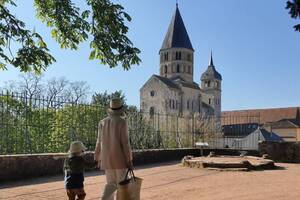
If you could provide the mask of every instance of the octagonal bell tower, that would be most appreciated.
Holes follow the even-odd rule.
[[[161,48],[159,52],[160,56],[160,76],[166,77],[171,79],[179,76],[187,82],[193,82],[194,64],[194,51],[191,43],[186,29],[179,10],[176,4],[176,9],[169,26]]]

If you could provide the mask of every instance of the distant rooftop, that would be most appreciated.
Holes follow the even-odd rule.
[[[300,117],[300,107],[288,107],[286,108],[278,108],[258,109],[241,110],[227,111],[223,111],[222,114],[223,117],[227,117],[232,116],[230,117],[241,116],[247,116],[251,117],[255,116],[259,116],[260,120],[260,123],[263,124],[269,122],[276,122],[283,119],[295,119]]]

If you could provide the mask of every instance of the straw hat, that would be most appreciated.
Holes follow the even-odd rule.
[[[81,141],[76,141],[72,142],[70,146],[69,153],[73,154],[76,153],[80,153],[86,150],[87,149]]]
[[[113,98],[115,99],[111,99],[110,102],[108,110],[109,113],[116,114],[122,114],[124,112],[124,108],[122,100],[118,98]]]

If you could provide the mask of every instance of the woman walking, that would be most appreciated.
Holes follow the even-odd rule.
[[[127,122],[122,116],[124,115],[124,109],[122,101],[119,99],[111,99],[108,111],[108,117],[99,122],[98,131],[98,137],[95,150],[94,158],[97,162],[100,169],[105,170],[106,179],[106,183],[103,194],[102,200],[114,200],[114,194],[117,188],[117,184],[125,178],[128,168],[132,169],[132,154],[130,145],[129,140]]]

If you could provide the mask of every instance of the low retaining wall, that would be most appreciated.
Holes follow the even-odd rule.
[[[264,141],[264,142],[259,143],[259,151],[261,155],[264,154],[268,154],[270,158],[271,159],[277,162],[299,163],[300,163],[300,142],[268,142]]]
[[[55,153],[51,154],[42,154],[20,155],[8,155],[0,156],[0,182],[5,181],[17,180],[29,178],[38,177],[48,175],[53,175],[62,174],[63,172],[62,168],[64,159],[67,154],[61,153]],[[180,160],[186,155],[199,156],[201,151],[198,149],[190,148],[188,149],[149,150],[139,151],[133,151],[134,164],[135,166],[140,165],[169,161]],[[218,155],[240,155],[240,151],[236,150],[224,149],[204,149],[203,152],[204,155],[208,155],[210,151],[214,151]],[[93,152],[87,152],[87,159],[91,161],[93,160]],[[247,151],[249,155],[258,155],[257,151],[251,151]]]

